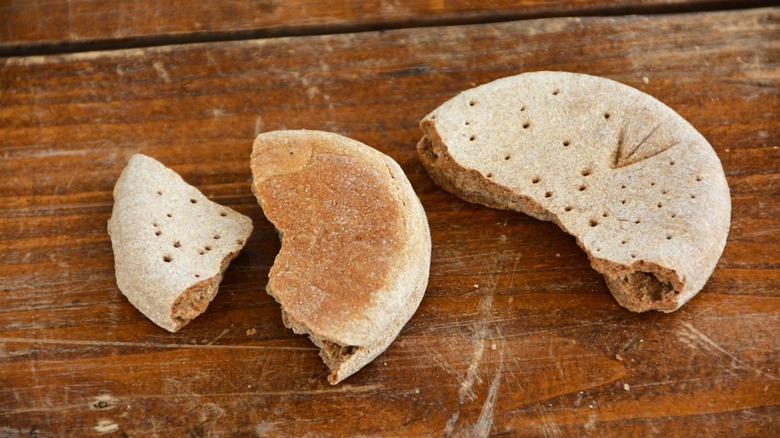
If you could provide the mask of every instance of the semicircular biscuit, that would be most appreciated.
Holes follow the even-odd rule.
[[[267,218],[275,225],[283,245],[270,271],[267,292],[281,304],[284,324],[299,334],[307,334],[321,350],[320,355],[331,371],[328,381],[335,384],[357,371],[385,350],[417,309],[427,285],[430,264],[431,244],[428,223],[422,206],[401,168],[391,158],[355,140],[327,132],[299,130],[261,133],[255,140],[251,157],[254,192]]]
[[[178,330],[204,311],[216,294],[224,272],[232,259],[240,252],[252,230],[251,219],[229,208],[210,201],[196,188],[188,184],[177,174],[153,158],[137,153],[130,160],[115,184],[113,213],[107,224],[114,252],[117,286],[135,307],[156,324],[172,332]]]
[[[560,72],[534,72],[501,79],[464,92],[440,106],[421,121],[424,136],[418,145],[418,154],[435,183],[466,200],[493,207],[523,212],[539,219],[553,221],[570,234],[587,253],[594,268],[605,276],[607,285],[619,303],[630,310],[640,312],[652,309],[673,312],[697,293],[709,278],[724,248],[730,224],[730,196],[722,166],[712,147],[688,122],[664,104],[645,93],[611,80],[580,74]]]

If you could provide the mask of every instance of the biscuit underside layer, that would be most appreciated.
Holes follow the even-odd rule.
[[[593,267],[605,276],[607,286],[620,304],[637,313],[649,310],[674,311],[700,291],[711,274],[725,246],[730,220],[730,195],[721,164],[710,144],[678,114],[647,94],[608,79],[563,72],[536,72],[505,78],[461,93],[429,114],[420,123],[425,134],[418,145],[418,155],[436,184],[468,201],[495,208],[513,210],[556,223],[575,238],[588,255]]]
[[[424,211],[401,169],[392,159],[359,142],[334,134],[317,131],[278,131],[259,134],[252,152],[253,190],[266,216],[276,227],[283,245],[269,274],[268,293],[281,304],[284,324],[298,334],[306,334],[320,349],[320,355],[330,370],[329,383],[336,384],[363,367],[388,347],[417,308],[426,288],[430,263],[430,236]]]

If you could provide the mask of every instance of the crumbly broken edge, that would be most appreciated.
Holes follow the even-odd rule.
[[[316,334],[304,323],[293,318],[282,308],[282,316],[285,326],[293,330],[294,333],[307,335],[310,339],[320,350],[319,355],[325,364],[331,372],[328,377],[329,383],[334,384],[338,383],[349,375],[340,374],[341,367],[352,357],[364,348],[360,346],[342,345],[332,340],[326,339]],[[273,297],[276,297],[269,286],[267,289],[268,293]]]
[[[447,146],[440,141],[424,135],[417,146],[419,156],[428,173],[437,185],[469,202],[481,204],[492,208],[522,212],[538,219],[555,223],[564,231],[570,234],[555,214],[545,209],[532,198],[514,193],[510,190],[491,182],[478,171],[465,168],[456,162],[449,154]],[[634,312],[642,312],[653,310],[669,313],[675,311],[683,304],[677,298],[686,285],[675,270],[652,263],[640,261],[627,265],[596,257],[587,250],[578,237],[577,244],[586,252],[593,268],[604,276],[609,289],[620,305]]]
[[[188,324],[193,319],[204,312],[217,293],[224,274],[231,261],[239,254],[239,251],[235,251],[226,255],[221,262],[220,269],[216,275],[196,283],[192,286],[182,292],[175,300],[171,308],[171,319],[175,324],[172,331],[177,331]]]
[[[388,327],[390,331],[377,338],[374,342],[369,345],[358,346],[354,345],[343,345],[332,339],[327,338],[316,333],[303,322],[292,317],[283,307],[270,283],[266,287],[267,293],[281,305],[283,324],[297,334],[307,335],[310,339],[320,350],[319,354],[323,361],[330,371],[328,382],[334,386],[361,369],[386,350],[389,345],[393,342],[415,311],[424,293],[427,280],[427,276],[423,279],[418,279],[415,289],[419,297],[418,302],[410,314],[400,313],[391,322]],[[276,228],[281,243],[284,245],[283,232]]]

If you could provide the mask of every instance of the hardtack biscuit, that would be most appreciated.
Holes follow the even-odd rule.
[[[111,236],[115,260],[115,268],[118,287],[133,305],[156,324],[174,333],[204,311],[216,294],[224,272],[230,262],[243,247],[252,230],[251,219],[230,209],[208,200],[200,191],[188,184],[176,173],[148,156],[137,154],[132,157],[115,185],[113,214],[108,223],[108,231]]]
[[[700,291],[712,272],[724,248],[730,224],[730,196],[722,165],[710,144],[683,118],[655,98],[615,81],[587,75],[561,72],[534,72],[501,79],[464,92],[438,107],[420,122],[424,133],[417,150],[426,169],[437,184],[466,200],[492,207],[523,212],[539,219],[553,221],[574,237],[590,258],[593,268],[605,275],[607,285],[619,303],[630,310],[640,312],[653,309],[668,312],[674,311]]]
[[[422,206],[401,168],[389,157],[357,141],[330,132],[302,131],[277,131],[260,134],[254,142],[251,163],[254,182],[253,189],[266,216],[276,227],[282,243],[281,249],[270,271],[267,292],[281,304],[284,324],[300,334],[306,334],[321,350],[320,355],[330,370],[329,382],[335,384],[357,371],[385,350],[417,309],[426,288],[430,266],[431,244],[428,223]]]

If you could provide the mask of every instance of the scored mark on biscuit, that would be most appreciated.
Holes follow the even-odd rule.
[[[631,147],[626,144],[627,126],[622,126],[618,136],[618,143],[614,154],[613,163],[613,168],[621,168],[652,157],[661,153],[681,143],[679,139],[672,142],[659,148],[654,148],[646,153],[637,155],[637,153],[656,134],[661,126],[660,124],[654,124],[650,131],[634,145]],[[674,165],[673,159],[670,164]]]

